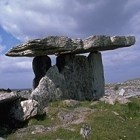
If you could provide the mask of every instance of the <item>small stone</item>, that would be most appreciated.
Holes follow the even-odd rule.
[[[80,104],[80,102],[76,100],[71,100],[73,99],[69,100],[65,100],[64,99],[63,104],[69,107],[74,107]]]
[[[75,120],[77,116],[76,115],[74,112],[70,112],[62,111],[60,113],[59,111],[58,117],[61,121],[65,123],[69,123]]]
[[[91,127],[89,125],[85,124],[85,126],[84,124],[80,130],[80,133],[83,137],[85,140],[87,140],[91,132]]]
[[[102,101],[109,104],[114,105],[116,101],[117,96],[102,96],[104,97],[100,98],[100,101]]]
[[[119,93],[120,96],[124,96],[125,90],[123,89],[121,89]]]
[[[122,104],[126,104],[132,101],[129,101],[131,100],[124,98],[126,97],[119,97],[115,100],[119,103]]]

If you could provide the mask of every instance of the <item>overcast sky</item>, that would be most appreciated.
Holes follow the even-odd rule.
[[[34,75],[32,71],[32,58],[16,58],[6,57],[4,54],[12,47],[16,45],[26,41],[30,39],[37,38],[45,37],[49,35],[62,35],[74,38],[85,38],[91,35],[108,35],[112,36],[117,35],[135,35],[136,39],[136,44],[129,48],[124,48],[112,51],[107,51],[102,53],[105,74],[105,78],[106,82],[119,82],[131,79],[140,77],[140,11],[140,0],[37,0],[39,1],[31,0],[0,0],[0,88],[31,88]]]

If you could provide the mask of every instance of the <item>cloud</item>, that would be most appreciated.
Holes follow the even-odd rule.
[[[115,65],[118,66],[124,65],[128,65],[132,64],[138,60],[139,60],[140,56],[140,55],[139,51],[138,51],[133,48],[133,46],[130,48],[124,48],[116,50],[105,52],[103,53],[103,57],[104,63],[108,66],[114,66],[115,68]]]
[[[42,0],[39,2],[35,2],[32,0],[27,3],[25,0],[22,1],[12,0],[10,2],[6,3],[7,4],[1,2],[1,6],[0,7],[2,12],[0,15],[1,20],[1,24],[5,30],[6,30],[11,33],[17,38],[21,40],[26,40],[30,38],[34,38],[39,37],[46,35],[53,34],[65,34],[69,30],[70,33],[71,28],[75,26],[75,22],[74,21],[71,17],[63,15],[62,13],[66,13],[63,10],[62,6],[63,6],[62,0],[60,0],[59,5],[56,0],[54,1],[48,1]]]
[[[0,55],[0,61],[1,59],[0,64],[1,68],[0,66],[0,72],[7,73],[11,72],[14,73],[19,73],[23,71],[27,72],[28,71],[31,69],[31,62],[32,62],[30,58],[15,58],[7,57],[3,55]]]
[[[109,0],[103,1],[105,0],[89,0],[85,2],[84,0],[70,0],[72,1],[59,0],[59,4],[57,0],[43,0],[37,1],[31,0],[27,2],[26,0],[18,1],[20,0],[12,0],[8,1],[4,0],[1,0],[0,5],[1,12],[0,15],[1,20],[0,23],[4,29],[12,34],[17,38],[21,40],[28,40],[28,39],[41,37],[49,35],[66,35],[74,37],[86,37],[92,34],[124,34],[127,29],[127,23],[132,17],[127,15],[129,6],[131,2],[127,0],[119,0],[115,1]],[[135,7],[131,7],[128,11],[132,11]]]
[[[32,83],[33,75],[31,67],[31,59],[29,58],[10,58],[3,55],[0,55],[0,78],[1,76],[0,84],[0,88],[28,88],[30,87],[31,89]]]
[[[2,37],[0,35],[0,53],[2,53],[5,48],[6,47],[2,45]]]
[[[0,55],[0,78],[1,76],[0,84],[0,88],[28,88],[32,88],[32,81],[34,77],[34,74],[32,68],[32,59],[34,58],[20,58],[16,57],[16,58],[4,56],[5,55]],[[55,57],[53,56],[51,57],[52,63],[53,66],[55,63]]]
[[[0,37],[0,54],[2,52],[2,48],[3,48],[1,45],[2,39],[1,35]]]
[[[0,15],[0,25],[3,29],[11,34],[16,38],[22,41],[34,38],[39,38],[50,35],[64,35],[69,36],[75,38],[85,38],[93,34],[117,35],[135,35],[137,41],[134,47],[115,50],[113,51],[103,52],[103,59],[105,74],[107,81],[114,81],[127,79],[129,77],[137,77],[140,69],[139,57],[140,57],[139,51],[140,37],[140,1],[138,0],[113,0],[87,0],[89,1],[82,0],[58,0],[41,0],[37,1],[31,0],[27,2],[26,0],[0,0],[0,7],[1,10]],[[30,81],[27,75],[32,79],[33,76],[31,68],[31,59],[25,58],[8,58],[0,54],[0,69],[1,75],[4,80],[7,73],[11,79],[11,83],[13,78],[17,79],[20,77],[26,84]],[[7,46],[1,42],[0,49],[1,51],[3,46]],[[24,78],[25,76],[28,80],[25,82]],[[4,85],[1,82],[0,85]]]

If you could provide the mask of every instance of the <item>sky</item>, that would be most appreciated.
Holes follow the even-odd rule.
[[[4,54],[11,48],[19,44],[27,41],[31,39],[46,37],[50,35],[60,35],[67,36],[73,38],[79,38],[83,39],[89,36],[94,35],[107,35],[111,36],[120,35],[134,35],[136,38],[136,43],[132,47],[119,49],[111,51],[107,51],[101,52],[103,61],[105,78],[106,83],[122,82],[127,80],[136,78],[140,78],[140,60],[139,62],[140,54],[140,0],[41,0],[37,1],[33,0],[0,0],[0,88],[31,88],[34,75],[32,69],[32,58],[22,57],[8,57]],[[54,63],[55,58],[52,55],[52,59]]]

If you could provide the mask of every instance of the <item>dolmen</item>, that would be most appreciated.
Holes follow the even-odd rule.
[[[33,99],[39,102],[43,105],[46,99],[52,100],[60,98],[62,99],[89,100],[96,100],[103,96],[105,92],[105,88],[104,71],[103,67],[101,51],[113,50],[124,47],[129,47],[135,44],[135,36],[116,36],[94,35],[83,39],[72,39],[68,37],[64,36],[49,36],[41,39],[37,39],[31,40],[27,42],[12,48],[6,53],[6,56],[17,57],[33,57],[33,63],[32,61],[33,70],[35,77],[33,81],[33,90],[31,95]],[[50,55],[56,55],[56,64],[52,66]],[[43,93],[47,96],[44,98],[44,102],[39,100]],[[86,56],[85,53],[89,53]]]

